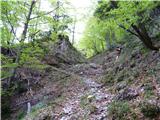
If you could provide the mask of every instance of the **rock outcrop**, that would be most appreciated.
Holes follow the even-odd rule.
[[[71,65],[75,64],[82,63],[86,62],[86,60],[84,56],[78,51],[74,48],[74,47],[70,42],[68,38],[69,37],[67,37],[60,35],[59,34],[59,38],[57,42],[55,43],[50,43],[49,46],[49,51],[47,55],[46,55],[44,59],[45,63],[46,63],[53,66],[59,67],[63,67],[64,64]]]

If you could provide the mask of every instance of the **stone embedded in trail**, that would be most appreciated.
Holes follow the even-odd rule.
[[[72,112],[72,106],[66,105],[68,107],[63,108],[64,112],[64,113],[69,114],[73,113]]]
[[[118,83],[117,84],[115,88],[115,89],[119,91],[120,90],[125,88],[126,86],[127,88],[127,82],[126,81],[122,81]]]
[[[85,79],[84,81],[88,86],[92,88],[92,87],[95,88],[101,87],[101,85],[97,83],[90,79]]]
[[[118,100],[131,100],[137,97],[139,94],[135,89],[129,88],[127,88],[121,91],[120,92],[116,97],[115,95],[115,99]]]
[[[90,67],[96,69],[99,67],[98,65],[94,63],[90,63]]]

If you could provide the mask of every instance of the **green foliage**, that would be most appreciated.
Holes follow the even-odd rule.
[[[104,31],[105,30],[101,29],[102,24],[98,24],[95,18],[90,18],[90,20],[89,20],[85,30],[84,35],[81,41],[80,42],[80,47],[79,45],[80,49],[81,49],[86,52],[87,56],[88,57],[98,53],[102,51],[103,49],[104,51],[105,46],[105,42],[104,42],[105,40],[103,36],[104,36]]]
[[[114,80],[114,73],[115,75],[114,71],[111,70],[109,71],[108,72],[103,79],[102,82],[106,84],[107,85],[113,85],[115,81]]]
[[[1,70],[1,78],[4,79],[9,77],[12,76],[12,75],[10,71],[11,69],[16,67],[19,66],[15,63],[13,63],[13,59],[2,54],[1,55],[1,59],[2,63],[1,68],[2,72]]]
[[[117,30],[117,27],[115,23],[111,21],[110,22],[106,21],[100,21],[96,18],[95,17],[91,17],[88,22],[85,30],[84,33],[83,37],[80,42],[80,49],[85,50],[87,57],[93,56],[94,55],[105,50],[105,49],[109,49],[113,47],[116,43],[118,43],[122,40],[125,32],[120,29]]]
[[[128,28],[133,24],[137,24],[138,22],[147,21],[149,19],[149,15],[152,9],[159,5],[159,2],[149,1],[137,1],[139,2],[133,1],[126,1],[128,2],[118,1],[113,2],[107,1],[101,1],[95,12],[95,15],[101,19],[109,19],[116,22],[116,23],[124,25],[127,29]],[[138,21],[141,20],[143,21]]]
[[[154,89],[151,83],[146,83],[144,86],[144,97],[146,98],[150,98],[154,96],[154,92],[153,91]]]
[[[118,120],[128,120],[128,116],[129,117],[134,120],[135,118],[135,114],[133,114],[131,110],[128,102],[120,101],[114,101],[109,105],[108,109],[110,117],[111,115],[113,119]]]
[[[133,42],[137,39],[132,39],[126,31],[129,29],[134,32],[131,28],[132,25],[137,25],[143,23],[147,24],[148,21],[150,21],[150,15],[153,9],[160,5],[160,2],[148,1],[129,1],[125,2],[121,1],[106,1],[103,0],[99,1],[93,17],[91,17],[87,24],[86,29],[84,33],[80,47],[84,51],[85,51],[88,57],[98,53],[106,49],[108,50],[110,49],[117,44],[121,44],[126,43],[132,46],[134,45],[139,46],[139,42]],[[119,27],[123,25],[123,29]],[[132,50],[132,47],[127,48]]]
[[[85,95],[81,97],[80,104],[81,107],[84,108],[88,105],[87,96],[89,95]]]
[[[25,118],[26,113],[23,111],[21,111],[17,117],[18,120],[23,120],[24,116]]]
[[[37,45],[31,46],[33,45],[26,45],[26,46],[23,50],[21,54],[20,61],[21,62],[19,62],[21,66],[25,64],[27,65],[31,64],[29,65],[33,65],[37,63],[38,64],[40,64],[40,61],[43,56],[44,56],[44,52],[42,48],[41,48]]]
[[[4,83],[7,83],[7,86],[4,85],[2,91],[1,90],[2,104],[2,110],[3,118],[8,116],[8,118],[11,111],[10,106],[10,99],[12,95],[12,93],[16,91],[15,88],[11,90],[13,91],[6,89],[11,86],[11,83],[9,83],[10,79],[7,79],[14,75],[14,71],[19,67],[19,68],[24,67],[36,69],[40,70],[46,67],[46,65],[42,64],[42,60],[45,54],[47,54],[47,47],[49,47],[42,44],[47,41],[48,45],[50,41],[56,41],[58,32],[59,33],[65,33],[69,34],[68,27],[68,26],[72,24],[72,18],[68,15],[66,14],[67,10],[66,10],[69,5],[69,3],[64,4],[60,4],[59,8],[56,7],[58,7],[56,3],[53,3],[51,9],[52,7],[52,12],[48,12],[41,9],[40,4],[41,6],[41,1],[37,0],[35,0],[32,11],[30,11],[32,1],[33,0],[25,1],[10,0],[12,1],[1,0],[3,1],[0,1],[1,7],[0,6],[1,16],[1,20],[0,31],[2,47],[7,49],[12,50],[16,53],[10,54],[6,53],[6,55],[1,54],[1,59],[2,63],[1,70],[1,77],[3,81],[4,79]],[[55,13],[56,11],[56,16],[57,16],[61,19],[53,19],[56,17],[51,13]],[[41,35],[38,33],[45,33],[46,31],[48,32],[49,30],[49,34],[45,35]],[[19,116],[20,120],[24,115],[22,112]],[[29,14],[30,12],[32,17],[28,18],[27,18]],[[22,34],[26,29],[26,35]],[[50,0],[49,3],[53,2],[55,0]],[[15,81],[10,80],[12,81],[11,82],[16,84]],[[43,42],[38,40],[43,39]]]
[[[117,83],[123,81],[127,81],[128,83],[134,80],[134,78],[138,76],[138,71],[130,70],[129,70],[125,68],[121,69],[123,70],[117,71],[117,69],[115,66],[112,70],[112,68],[109,69],[102,81],[104,83],[107,85],[114,85],[112,84]]]
[[[142,112],[144,116],[152,119],[156,117],[160,114],[160,107],[156,105],[152,104],[148,102],[145,102],[144,100],[144,102],[140,104],[140,106],[141,112]]]

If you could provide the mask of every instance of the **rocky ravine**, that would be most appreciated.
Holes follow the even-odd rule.
[[[145,101],[153,101],[152,104],[155,103],[159,107],[159,92],[159,79],[160,73],[159,60],[160,60],[158,52],[151,52],[146,56],[137,52],[133,52],[128,60],[123,62],[117,61],[115,62],[116,53],[111,51],[105,52],[95,57],[87,62],[84,57],[81,57],[81,54],[72,47],[71,48],[71,44],[63,40],[59,40],[55,46],[51,45],[50,51],[46,57],[43,62],[47,65],[45,69],[41,71],[38,71],[25,68],[20,68],[17,77],[20,81],[21,85],[27,85],[27,81],[31,82],[30,83],[31,93],[28,93],[27,86],[20,86],[19,92],[12,97],[11,102],[11,106],[13,114],[10,119],[41,120],[111,120],[116,118],[120,119],[125,117],[127,119],[132,119],[130,115],[133,115],[133,119],[141,120],[146,119],[142,113],[142,108],[144,108],[144,112],[151,112],[153,116],[158,115],[157,120],[159,120],[159,108],[155,107],[157,109],[151,109],[140,107],[141,103],[145,103]],[[117,106],[113,106],[113,113],[108,116],[108,107],[113,105],[115,99]],[[31,105],[31,109],[30,113],[26,115],[28,101]],[[124,105],[128,105],[126,110],[122,113],[118,114],[123,110]],[[121,55],[119,59],[120,61]],[[80,61],[79,56],[81,59]]]
[[[102,67],[95,64],[90,64],[90,69],[79,73],[81,77],[82,81],[84,85],[79,91],[74,91],[76,90],[72,89],[73,95],[66,99],[68,100],[63,103],[64,105],[63,109],[62,107],[60,113],[62,113],[62,115],[54,117],[58,120],[58,119],[63,120],[77,120],[81,119],[94,120],[106,120],[107,118],[107,104],[111,102],[113,97],[106,88],[104,88],[102,84],[97,83],[95,79],[100,75],[100,72],[102,75]]]
[[[62,96],[63,100],[58,102],[56,105],[50,105],[49,107],[43,108],[33,116],[32,113],[28,115],[24,119],[31,120],[29,119],[40,120],[44,119],[51,120],[86,120],[106,120],[108,119],[107,114],[107,105],[112,101],[113,95],[101,84],[96,82],[99,77],[103,74],[102,66],[91,63],[89,64],[79,64],[75,65],[70,69],[75,71],[74,75],[75,74],[79,76],[80,78],[78,84],[73,83],[75,85],[72,85],[65,90],[67,91],[64,91]],[[75,70],[80,70],[78,71]]]
[[[46,68],[40,72],[40,71],[27,68],[20,68],[17,74],[17,78],[20,82],[26,89],[22,91],[22,90],[17,94],[12,97],[11,104],[12,114],[10,119],[40,120],[74,120],[89,119],[94,120],[98,119],[100,120],[107,119],[107,104],[110,103],[113,97],[109,92],[102,84],[97,82],[99,78],[103,73],[102,66],[94,63],[87,63],[84,57],[70,44],[68,40],[60,39],[59,41],[49,47],[49,53],[45,56],[44,63],[48,64]],[[30,84],[31,93],[27,91],[27,79]],[[29,103],[31,107],[29,114],[27,114],[28,109],[27,104]]]

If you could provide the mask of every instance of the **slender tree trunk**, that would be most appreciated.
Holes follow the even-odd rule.
[[[74,20],[73,26],[72,39],[72,46],[74,44],[75,34],[75,32],[76,20]]]
[[[26,22],[24,24],[24,28],[22,34],[21,42],[25,42],[23,41],[25,40],[28,28],[28,26],[31,16],[34,6],[34,5],[36,1],[34,0],[32,0],[31,4],[28,15],[27,16]]]
[[[103,41],[101,39],[101,44],[103,52],[105,49]]]
[[[97,50],[96,40],[93,40],[93,49],[95,53],[95,54],[99,53],[98,48]]]
[[[111,40],[111,35],[107,33],[105,38],[106,42],[106,47],[109,51],[111,47],[110,38]]]
[[[57,0],[56,7],[57,8],[55,14],[55,18],[54,18],[56,22],[55,31],[56,35],[58,33],[59,27],[59,19],[60,15],[59,12],[60,6],[60,2],[61,1]]]
[[[28,26],[30,19],[34,6],[34,4],[37,2],[34,0],[32,0],[30,8],[28,14],[26,21],[24,25],[24,27],[21,38],[20,43],[23,43],[25,40],[27,34]],[[11,72],[11,73],[13,76],[8,79],[8,86],[10,86],[11,79],[12,80],[16,79],[15,78],[15,74],[16,74],[17,67],[16,67],[12,69]],[[16,64],[19,64],[19,60],[21,55],[21,48],[22,50],[21,46],[18,46],[17,55],[15,61]]]

